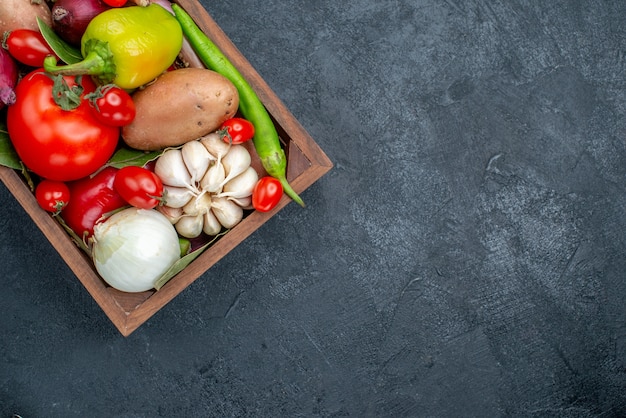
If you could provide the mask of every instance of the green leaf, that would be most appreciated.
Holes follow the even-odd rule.
[[[108,165],[119,169],[128,166],[143,166],[147,163],[156,159],[162,154],[162,151],[156,151],[148,152],[126,148],[120,148],[111,158],[107,164]]]
[[[156,290],[160,290],[167,282],[186,267],[198,257],[205,250],[219,238],[228,232],[230,230],[226,230],[215,236],[212,240],[196,250],[181,258],[175,263],[171,266],[169,270],[164,273],[156,282],[154,286]]]
[[[4,122],[0,122],[0,165],[2,165],[13,169],[22,170],[23,167],[19,158],[11,142],[6,126]]]
[[[38,26],[41,33],[48,44],[60,59],[67,64],[73,64],[82,61],[83,59],[80,49],[77,48],[67,43],[55,33],[53,29],[44,22],[41,18],[37,17]]]

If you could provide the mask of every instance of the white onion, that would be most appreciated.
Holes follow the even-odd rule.
[[[180,257],[180,250],[178,236],[174,227],[164,215],[155,210],[147,210],[135,208],[127,208],[113,215],[105,221],[96,225],[94,229],[94,243],[92,251],[93,258],[96,269],[102,278],[111,286],[119,290],[127,292],[142,292],[154,288],[155,283]]]

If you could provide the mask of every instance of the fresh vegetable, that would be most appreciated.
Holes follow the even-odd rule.
[[[105,164],[115,151],[119,135],[119,128],[101,124],[94,116],[88,102],[83,99],[84,95],[94,91],[96,87],[89,77],[84,77],[79,80],[69,76],[52,78],[41,69],[37,69],[25,76],[18,84],[15,90],[17,99],[14,104],[8,107],[7,118],[8,133],[17,153],[26,167],[42,177],[52,180],[67,181],[78,179],[93,173]]]
[[[161,6],[153,4],[146,7],[134,6],[109,9],[99,14],[90,21],[81,40],[81,51],[84,58],[81,62],[58,67],[56,59],[50,57],[45,60],[44,69],[53,74],[90,75],[96,79],[99,84],[113,83],[124,89],[132,90],[150,82],[169,67],[175,60],[181,48],[183,35],[180,26],[174,17]]]
[[[0,110],[6,105],[10,105],[14,103],[16,98],[14,90],[19,76],[19,71],[16,62],[4,48],[0,48]]]
[[[220,190],[227,183],[244,172],[251,164],[251,156],[245,147],[241,145],[233,145],[227,153],[222,157],[221,162],[224,168],[225,174],[225,178],[217,185]]]
[[[50,9],[46,2],[42,0],[38,1],[30,0],[0,0],[0,34],[17,29],[27,29],[38,30],[37,17],[39,17],[49,25],[51,25],[51,14]]]
[[[98,87],[96,91],[86,96],[90,101],[93,107],[94,113],[97,119],[102,123],[107,125],[120,127],[127,125],[132,122],[136,114],[136,108],[133,100],[129,93],[117,86],[112,84]]]
[[[286,194],[299,204],[305,206],[303,201],[286,180],[286,169],[287,161],[285,153],[281,146],[278,134],[271,118],[256,93],[247,81],[221,51],[202,31],[184,9],[175,3],[172,7],[185,35],[207,67],[223,75],[231,81],[237,88],[240,100],[239,109],[243,117],[253,123],[256,132],[253,140],[255,148],[267,173],[280,181]]]
[[[174,228],[164,215],[155,210],[149,210],[134,208],[128,208],[114,214],[95,226],[92,251],[93,260],[97,271],[104,280],[111,286],[121,291],[128,292],[143,292],[154,288],[156,281],[172,267],[180,258],[179,238]]]
[[[172,146],[177,146],[199,138],[216,130],[225,121],[236,113],[239,102],[239,96],[236,88],[227,78],[209,69],[185,68],[164,73],[143,89],[136,91],[133,95],[136,111],[136,116],[132,123],[122,128],[122,138],[129,147],[141,150],[154,150]]]
[[[103,0],[106,4],[112,7],[119,7],[124,6],[127,2],[127,0]]]
[[[106,167],[92,177],[86,177],[75,181],[68,184],[71,200],[62,211],[61,216],[69,228],[75,232],[79,237],[89,237],[93,234],[93,230],[96,223],[102,219],[105,214],[115,211],[127,205],[127,203],[114,188],[114,182],[118,169],[111,167]]]
[[[156,208],[167,217],[182,237],[195,238],[204,233],[210,236],[215,236],[224,228],[231,228],[242,220],[244,207],[248,206],[247,197],[251,196],[253,187],[258,179],[258,174],[250,165],[251,160],[249,152],[243,145],[232,145],[224,143],[218,133],[214,132],[200,140],[186,142],[180,149],[174,148],[167,149],[156,161],[155,172],[163,182],[165,191],[163,205]]]
[[[70,190],[66,183],[44,179],[36,186],[35,193],[36,199],[40,207],[49,212],[55,213],[59,213],[68,205],[70,198]]]
[[[144,209],[152,209],[160,203],[163,197],[163,184],[159,177],[153,172],[142,167],[134,166],[127,166],[119,170],[115,177],[114,184],[115,189],[130,205]]]
[[[236,144],[244,143],[253,138],[254,134],[254,125],[246,119],[235,117],[224,122],[220,128],[220,130],[228,132],[223,138],[225,142]]]
[[[183,37],[183,43],[178,57],[181,62],[182,60],[183,67],[200,68],[205,68],[204,65],[190,44],[186,37]],[[161,6],[173,15],[175,14],[172,8],[172,3],[168,0],[150,0],[150,4],[151,3],[157,4]]]
[[[18,61],[25,65],[38,68],[41,67],[46,56],[55,54],[49,46],[39,31],[28,29],[16,29],[7,33],[4,43],[9,53]]]
[[[268,212],[277,206],[283,194],[283,188],[281,182],[270,176],[265,176],[258,181],[253,190],[252,197],[252,204],[255,210],[262,212]]]
[[[237,225],[243,219],[243,208],[233,201],[224,197],[216,197],[212,199],[211,206],[211,212],[222,226],[228,229]]]
[[[216,194],[216,197],[224,197],[228,198],[239,199],[251,196],[254,188],[259,179],[257,172],[252,166],[248,166],[245,170],[225,183],[221,192]]]
[[[51,9],[52,21],[52,27],[57,34],[64,40],[69,43],[75,45],[79,45],[82,37],[90,21],[97,15],[110,8],[110,6],[106,4],[101,0],[56,0]]]

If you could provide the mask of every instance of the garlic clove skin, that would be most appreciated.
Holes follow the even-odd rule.
[[[224,197],[213,197],[211,205],[211,210],[222,226],[228,229],[237,225],[243,219],[243,209],[235,203]]]
[[[155,164],[154,172],[162,181],[164,185],[187,188],[192,187],[191,175],[188,170],[182,157],[182,153],[180,149],[168,149],[158,158]]]
[[[251,157],[249,151],[242,145],[232,145],[230,151],[223,157],[221,161],[224,166],[226,176],[221,185],[222,186],[232,179],[245,171],[251,164]]]
[[[219,161],[211,165],[207,171],[205,175],[200,182],[200,188],[205,191],[211,193],[219,193],[222,189],[221,185],[225,178],[225,172],[223,164]]]
[[[231,145],[223,140],[218,133],[213,132],[201,138],[199,141],[215,159],[219,161],[229,152]]]
[[[176,232],[182,236],[186,238],[196,238],[203,232],[204,218],[202,213],[197,215],[185,215],[181,217],[175,225]]]
[[[181,149],[181,154],[186,167],[191,176],[191,183],[194,184],[198,183],[204,176],[208,169],[211,162],[214,158],[204,146],[199,141],[195,140],[184,143]]]
[[[161,213],[169,220],[171,224],[175,224],[184,214],[182,208],[175,208],[168,206],[162,205],[158,205],[155,209]]]
[[[163,186],[164,190],[163,197],[165,205],[174,208],[181,208],[187,204],[194,196],[193,192],[187,188],[165,185]]]
[[[235,203],[239,206],[243,208],[245,210],[250,210],[254,209],[253,205],[252,204],[252,196],[248,196],[246,197],[240,198],[228,197],[227,199]]]
[[[231,180],[224,184],[222,192],[217,195],[217,197],[223,197],[242,198],[251,196],[254,188],[259,179],[257,172],[253,167],[249,166],[245,171],[233,178]]]
[[[211,195],[207,193],[204,193],[192,199],[182,208],[185,215],[193,215],[191,216],[201,215],[207,212],[211,207],[212,199]]]
[[[210,236],[214,236],[220,233],[222,228],[221,224],[215,216],[212,210],[208,210],[204,215],[203,222],[203,232]]]

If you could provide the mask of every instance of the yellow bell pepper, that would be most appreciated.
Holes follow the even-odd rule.
[[[76,75],[90,75],[100,84],[113,83],[124,89],[131,90],[148,83],[170,67],[180,52],[183,40],[182,30],[177,20],[161,6],[153,3],[146,7],[136,6],[109,9],[94,17],[87,27],[81,41],[81,52],[83,60],[74,64],[58,66],[55,57],[47,57],[44,63],[44,69],[51,74]]]

